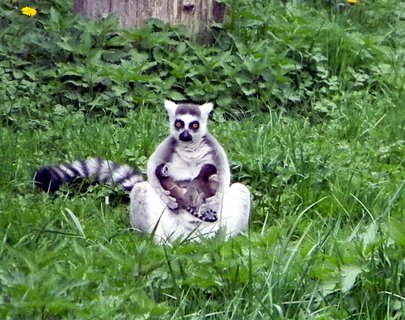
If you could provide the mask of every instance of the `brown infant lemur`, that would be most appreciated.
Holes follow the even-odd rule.
[[[198,211],[203,202],[208,198],[214,196],[217,191],[218,186],[218,182],[213,176],[217,174],[217,168],[211,164],[207,164],[202,167],[198,176],[190,181],[176,181],[167,175],[166,171],[167,168],[165,164],[161,164],[156,168],[155,173],[161,184],[164,189],[170,192],[170,196],[176,199],[179,209],[184,209],[195,216],[199,218]]]

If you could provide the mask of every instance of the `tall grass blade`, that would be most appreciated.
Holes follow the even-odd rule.
[[[84,238],[86,238],[84,231],[79,219],[77,217],[70,209],[66,208],[65,209],[65,210],[69,215],[77,229],[79,234]]]

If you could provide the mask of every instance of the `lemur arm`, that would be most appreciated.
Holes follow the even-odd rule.
[[[185,195],[186,193],[186,189],[181,187],[176,181],[170,177],[169,177],[165,171],[167,169],[167,165],[163,163],[156,167],[155,174],[164,190],[165,190],[169,192],[171,197],[175,198],[180,208],[184,208],[187,204],[186,202],[187,202]]]
[[[222,203],[223,198],[225,190],[230,186],[230,172],[229,163],[225,151],[215,138],[209,135],[207,138],[207,142],[212,145],[215,152],[213,155],[213,162],[216,166],[217,172],[216,174],[211,176],[211,180],[215,180],[217,192],[212,196],[207,198],[206,201],[209,204]]]
[[[178,208],[178,204],[176,198],[170,195],[170,191],[166,190],[165,189],[160,182],[156,174],[157,167],[164,163],[168,163],[172,152],[172,139],[169,137],[164,140],[156,149],[149,159],[147,166],[147,173],[148,181],[157,194],[162,200],[166,206],[173,210]]]

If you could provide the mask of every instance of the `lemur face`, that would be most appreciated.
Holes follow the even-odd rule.
[[[195,117],[188,115],[190,114],[186,114],[184,115],[178,115],[178,116],[174,122],[174,127],[177,132],[179,140],[183,141],[184,142],[189,142],[193,140],[193,135],[200,133],[200,122]]]
[[[195,142],[202,138],[207,132],[207,121],[209,113],[213,107],[212,103],[208,103],[203,105],[183,104],[176,104],[170,101],[165,101],[165,107],[169,114],[170,128],[172,136],[176,138],[176,139],[185,143]]]

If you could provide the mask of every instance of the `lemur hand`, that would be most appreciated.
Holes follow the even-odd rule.
[[[174,210],[178,208],[178,204],[176,199],[174,197],[170,196],[170,191],[163,189],[162,190],[162,194],[161,198],[164,203],[169,209]]]

